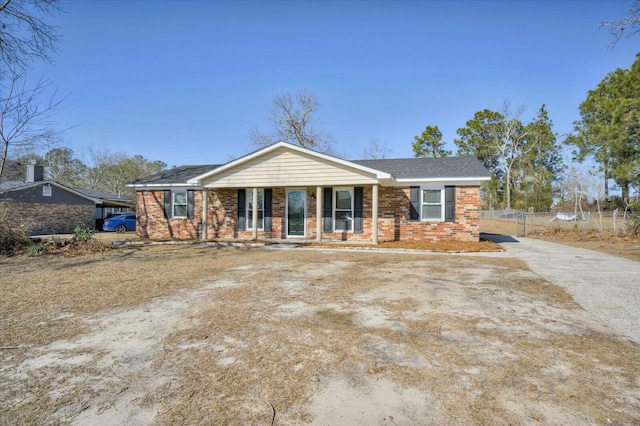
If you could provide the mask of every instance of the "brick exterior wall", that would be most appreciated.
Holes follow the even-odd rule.
[[[479,237],[479,216],[480,188],[476,186],[456,186],[456,215],[455,222],[423,222],[410,220],[410,207],[409,188],[383,187],[379,186],[378,227],[378,241],[404,240],[409,241],[437,241],[450,240],[477,241]],[[202,191],[194,191],[194,219],[176,218],[164,219],[164,191],[137,191],[137,210],[139,217],[137,232],[139,237],[160,240],[178,239],[182,240],[200,239],[202,234]],[[251,239],[253,234],[251,228],[240,232],[237,228],[238,202],[237,189],[208,190],[208,216],[207,239]],[[286,239],[286,190],[282,188],[272,188],[272,232],[258,231],[258,239]],[[321,234],[324,240],[372,241],[372,187],[364,187],[363,200],[363,233],[348,233],[337,232]],[[316,239],[316,188],[306,188],[307,196],[306,239]]]
[[[456,191],[456,216],[454,222],[434,221],[410,221],[410,201],[409,188],[379,187],[379,233],[378,231],[379,241],[391,241],[395,240],[414,241],[443,241],[447,240],[478,241],[479,237],[479,218],[480,188],[473,186],[457,186]]]
[[[85,224],[93,228],[95,225],[95,207],[93,204],[87,205],[80,205],[41,203],[23,203],[11,201],[2,201],[0,204],[0,220],[6,221],[10,226],[24,229],[30,235],[54,234],[73,233],[75,228],[79,224]]]

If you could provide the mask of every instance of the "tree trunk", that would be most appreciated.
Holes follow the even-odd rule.
[[[629,203],[630,199],[629,190],[629,183],[630,182],[626,181],[621,183],[621,189],[622,199],[626,207]]]
[[[506,207],[508,211],[509,210],[511,209],[511,193],[510,188],[511,190],[510,171],[510,167],[507,167],[506,182],[506,191],[507,203]]]
[[[5,141],[4,146],[4,151],[2,157],[2,161],[0,165],[0,182],[2,182],[2,179],[5,166],[7,159],[7,158],[9,143]]]

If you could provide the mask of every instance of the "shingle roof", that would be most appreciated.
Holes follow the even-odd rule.
[[[479,160],[471,156],[463,156],[459,157],[419,158],[384,159],[372,160],[349,160],[353,163],[393,175],[397,179],[419,179],[441,178],[445,179],[476,178],[490,177],[490,173]],[[130,183],[132,185],[142,185],[187,184],[188,180],[217,168],[222,165],[186,165],[167,170],[142,178]]]
[[[185,165],[162,171],[152,175],[144,177],[130,183],[131,185],[146,184],[186,184],[189,179],[212,170],[221,166],[219,165]]]
[[[490,177],[490,173],[477,158],[470,156],[462,156],[458,157],[418,158],[385,159],[367,160],[353,160],[352,162],[360,165],[391,174],[397,179],[418,179],[441,178],[449,179],[456,178],[475,178]]]
[[[103,192],[90,189],[86,188],[81,188],[73,187],[72,189],[85,195],[94,198],[102,199],[106,200],[126,202],[132,201],[126,198],[120,197],[112,193]]]

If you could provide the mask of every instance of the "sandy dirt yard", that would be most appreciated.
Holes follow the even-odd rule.
[[[640,347],[621,339],[576,304],[565,291],[542,280],[519,261],[456,255],[358,252],[347,250],[255,249],[190,246],[121,247],[105,253],[75,257],[59,255],[0,258],[0,424],[134,425],[139,424],[316,424],[320,425],[495,424],[637,424],[640,420]]]

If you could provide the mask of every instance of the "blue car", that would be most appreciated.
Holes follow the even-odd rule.
[[[136,213],[127,213],[105,219],[102,227],[104,231],[114,231],[118,233],[123,233],[127,231],[135,231],[136,227]]]

